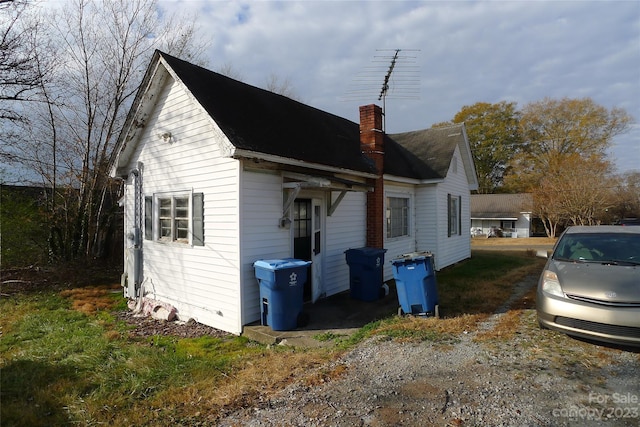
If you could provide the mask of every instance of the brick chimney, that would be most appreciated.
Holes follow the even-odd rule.
[[[367,193],[367,220],[366,247],[383,248],[384,244],[384,222],[385,218],[384,207],[384,188],[383,181],[384,159],[384,138],[382,114],[382,108],[376,105],[372,104],[359,107],[360,115],[360,141],[362,153],[374,161],[379,177],[371,180],[374,191]]]

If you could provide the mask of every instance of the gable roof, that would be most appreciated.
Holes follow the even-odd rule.
[[[454,155],[456,147],[458,147],[464,164],[468,182],[473,188],[477,188],[477,180],[474,163],[471,155],[464,124],[456,124],[451,126],[441,127],[388,135],[389,141],[385,143],[385,173],[393,175],[402,176],[423,180],[441,180],[446,177]]]
[[[235,148],[252,152],[256,152],[362,172],[375,173],[375,167],[372,161],[362,154],[360,148],[359,125],[348,120],[301,103],[281,95],[246,84],[182,60],[162,52],[157,52],[161,57],[225,134]]]
[[[309,167],[320,165],[367,174],[377,174],[374,163],[361,152],[359,124],[280,95],[235,80],[159,51],[156,51],[145,75],[118,140],[113,174],[129,174],[123,169],[134,150],[134,146],[127,146],[129,140],[135,143],[138,130],[144,127],[146,118],[154,102],[153,92],[170,76],[183,86],[225,134],[238,157],[250,157],[252,152],[309,163]],[[385,168],[384,173],[418,180],[439,181],[445,178],[456,146],[460,147],[471,188],[477,181],[464,126],[456,125],[452,127],[431,129],[385,136]]]
[[[532,210],[533,202],[532,195],[528,193],[521,193],[517,194],[475,194],[471,195],[470,204],[471,219],[511,219],[515,220],[523,213],[530,213]]]

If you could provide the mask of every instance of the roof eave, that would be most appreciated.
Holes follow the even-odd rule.
[[[391,174],[384,174],[383,178],[385,181],[389,181],[408,184],[419,185],[427,185],[436,184],[444,182],[444,178],[422,179],[405,177]]]
[[[364,178],[377,178],[378,174],[337,167],[294,159],[255,151],[233,148],[229,154],[229,157],[236,159],[248,159],[259,160],[283,165],[294,166],[334,173],[344,173]]]
[[[130,144],[136,144],[139,137],[139,130],[144,128],[146,124],[145,110],[148,104],[148,94],[152,88],[161,86],[164,82],[164,76],[158,77],[158,72],[160,68],[161,58],[159,51],[156,51],[141,83],[117,140],[114,155],[111,160],[110,172],[110,176],[115,177],[126,177],[130,172],[127,167],[129,159],[135,149]]]

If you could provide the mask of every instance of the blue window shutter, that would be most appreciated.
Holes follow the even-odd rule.
[[[144,200],[145,200],[144,224],[144,236],[145,240],[153,240],[153,197],[146,196]]]
[[[193,237],[192,244],[195,246],[204,246],[204,223],[203,219],[204,213],[204,197],[203,193],[193,193],[193,210],[192,221]]]

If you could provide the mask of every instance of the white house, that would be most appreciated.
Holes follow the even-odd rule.
[[[259,289],[253,266],[255,260],[293,257],[312,261],[305,299],[314,301],[349,289],[349,270],[344,253],[347,249],[367,246],[387,249],[383,280],[392,279],[390,259],[404,253],[427,250],[434,252],[437,270],[470,257],[470,192],[478,185],[464,125],[390,135],[382,133],[382,110],[376,105],[360,106],[360,125],[290,99],[228,78],[158,51],[154,55],[119,138],[111,175],[125,179],[125,295],[131,297],[146,296],[175,306],[179,318],[188,318],[239,335],[244,325],[260,320]]]
[[[531,194],[525,193],[520,193],[516,194],[477,194],[471,195],[471,235],[489,235],[494,229],[501,229],[503,236],[523,238],[529,238],[532,232],[532,219],[533,199]]]

